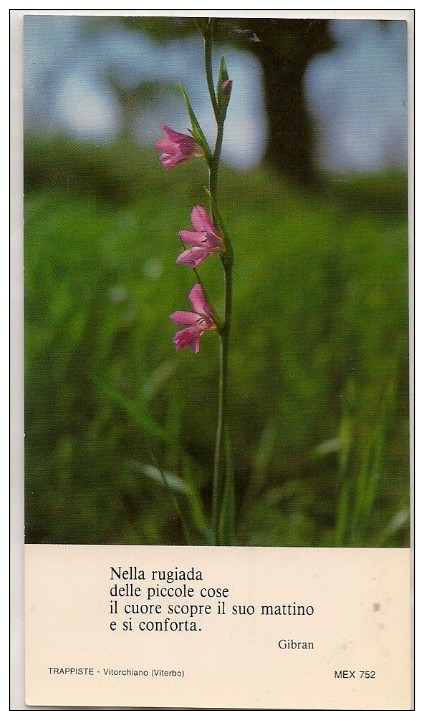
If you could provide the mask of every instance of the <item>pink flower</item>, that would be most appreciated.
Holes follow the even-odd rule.
[[[213,253],[225,251],[224,243],[218,231],[203,206],[197,205],[191,210],[191,222],[195,231],[183,230],[179,231],[179,235],[184,242],[192,246],[180,254],[176,261],[177,264],[186,264],[194,268]]]
[[[156,141],[154,145],[161,151],[160,160],[164,168],[169,169],[186,160],[193,157],[200,157],[202,153],[194,138],[188,135],[177,132],[165,125],[162,125],[161,128],[164,133],[165,137]]]
[[[227,93],[231,90],[233,81],[229,79],[227,79],[223,81],[221,86],[221,90],[223,94]]]
[[[174,344],[177,350],[187,346],[194,352],[198,354],[200,347],[200,337],[205,331],[216,328],[212,310],[206,301],[201,285],[198,283],[194,285],[189,294],[189,299],[193,308],[194,312],[182,311],[177,311],[170,315],[170,319],[179,324],[187,325],[187,327],[177,332],[174,337]]]

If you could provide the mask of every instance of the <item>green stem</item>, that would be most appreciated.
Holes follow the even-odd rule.
[[[227,465],[228,439],[227,405],[228,401],[228,369],[230,338],[230,329],[232,310],[232,278],[233,256],[231,244],[227,235],[222,235],[225,242],[225,251],[221,257],[224,276],[224,317],[223,322],[219,329],[220,343],[220,358],[217,425],[213,479],[212,511],[214,544],[226,544],[225,535],[220,531],[229,529],[226,525],[221,526],[221,518],[226,516],[226,512],[222,511],[224,495],[226,489],[228,469]],[[220,112],[214,86],[212,64],[213,30],[213,20],[210,19],[205,37],[205,65],[208,89],[217,125],[217,131],[214,151],[209,160],[209,190],[211,198],[211,212],[215,223],[217,219],[217,215],[218,175],[224,131],[225,112]]]
[[[222,146],[224,130],[224,121],[219,121],[217,129],[217,133],[215,147],[211,160],[209,175],[209,190],[214,202],[217,203],[218,183],[218,178],[219,164]],[[212,213],[214,212],[213,203],[211,206]]]
[[[223,336],[220,336],[220,363],[218,407],[217,429],[216,436],[215,453],[213,479],[212,519],[213,529],[213,541],[214,545],[219,545],[220,541],[219,530],[219,503],[221,498],[222,482],[221,472],[222,450],[224,435],[224,414],[225,416],[224,404],[225,398],[224,369],[223,365],[224,361],[224,341]]]
[[[220,529],[220,504],[225,486],[225,481],[227,472],[226,459],[226,453],[228,446],[227,432],[228,428],[227,420],[228,390],[228,368],[230,337],[230,330],[232,306],[232,258],[226,253],[226,258],[223,262],[225,283],[225,308],[224,323],[220,335],[220,361],[217,428],[214,463],[213,492],[213,520],[214,544],[218,545],[226,542],[221,540]]]

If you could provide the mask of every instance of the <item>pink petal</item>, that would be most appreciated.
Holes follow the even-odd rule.
[[[223,251],[224,249],[223,242],[220,236],[216,234],[208,233],[207,232],[206,240],[206,244],[209,250],[214,250]]]
[[[188,159],[194,157],[200,157],[202,153],[198,145],[192,136],[178,132],[165,125],[162,126],[165,137],[156,141],[154,145],[158,149],[162,151],[162,155],[160,156],[160,160],[165,168],[171,168]]]
[[[210,318],[214,315],[206,300],[201,285],[197,282],[192,288],[189,294],[189,300],[193,307],[194,311],[201,315],[205,316],[206,318]]]
[[[179,164],[182,160],[182,159],[177,156],[171,156],[167,154],[163,154],[160,156],[160,160],[164,168],[168,169],[173,167]]]
[[[180,254],[176,261],[176,264],[186,264],[193,268],[195,268],[204,260],[211,254],[210,250],[202,247],[191,247],[190,249],[186,250]]]
[[[160,150],[164,151],[168,153],[173,152],[175,149],[175,143],[166,138],[162,138],[164,139],[159,139],[155,141],[154,146]]]
[[[179,231],[179,235],[184,242],[197,246],[203,245],[205,241],[205,237],[204,233],[185,230]]]
[[[199,340],[201,335],[199,329],[193,326],[181,330],[176,333],[173,340],[175,346],[177,350],[179,350],[186,346],[190,347],[193,352],[198,353],[200,349],[200,344]]]
[[[167,138],[174,143],[177,142],[183,138],[190,137],[186,135],[174,130],[168,126],[166,125],[162,125],[161,128]]]
[[[209,232],[217,236],[218,232],[205,209],[202,206],[198,205],[192,209],[191,214],[191,218],[192,224],[196,231],[201,232]]]
[[[190,135],[181,133],[174,130],[167,126],[162,126],[165,135],[165,139],[160,139],[162,146],[160,145],[159,141],[155,144],[157,148],[162,148],[167,151],[174,151],[178,149],[184,157],[198,156],[202,155],[199,147],[194,138]]]
[[[199,314],[194,312],[182,311],[177,311],[168,316],[171,320],[178,324],[185,324],[189,325],[197,323],[199,319]]]

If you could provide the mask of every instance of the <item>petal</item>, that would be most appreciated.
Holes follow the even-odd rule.
[[[191,218],[192,224],[196,231],[202,232],[203,231],[210,232],[217,236],[218,232],[205,209],[202,206],[198,205],[192,209],[191,214]]]
[[[213,313],[204,296],[203,290],[200,284],[198,283],[194,285],[189,294],[189,300],[192,305],[194,310],[199,314],[209,318],[213,317]]]
[[[168,316],[171,320],[178,324],[196,324],[199,319],[199,314],[194,312],[182,311],[177,311]]]
[[[179,164],[182,160],[182,159],[177,156],[171,156],[165,153],[160,156],[160,160],[164,168],[168,169],[173,167]]]
[[[186,135],[174,130],[168,126],[166,125],[162,125],[161,128],[167,138],[173,142],[177,142],[183,138],[190,138],[190,136]]]
[[[177,332],[174,337],[173,341],[177,351],[186,346],[190,347],[193,352],[198,353],[200,348],[200,344],[199,340],[200,336],[200,331],[195,327],[191,326]]]
[[[204,233],[200,232],[195,232],[187,230],[179,230],[179,235],[184,242],[197,246],[203,245],[205,241],[205,237]]]
[[[188,345],[194,353],[199,353],[200,349],[200,336],[201,334],[199,332],[199,336],[195,339],[192,340]]]
[[[212,253],[209,250],[203,247],[191,247],[180,254],[176,261],[176,264],[186,264],[193,268],[195,268]]]
[[[158,149],[168,153],[174,152],[176,148],[176,144],[168,139],[167,138],[163,138],[156,141],[155,140],[154,146]]]
[[[210,233],[207,233],[206,238],[206,245],[210,251],[211,250],[224,251],[224,245],[221,237],[218,235]]]

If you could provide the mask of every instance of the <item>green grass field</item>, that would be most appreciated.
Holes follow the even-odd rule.
[[[190,207],[207,202],[201,188],[205,181],[203,166],[196,160],[164,172],[156,154],[128,145],[101,146],[30,137],[25,144],[25,279],[26,541],[32,543],[66,543],[205,544],[210,542],[211,485],[217,402],[218,341],[212,332],[203,335],[201,353],[175,352],[172,339],[176,329],[168,314],[188,307],[187,294],[194,281],[190,268],[174,265],[181,248],[177,230],[190,227]],[[403,546],[409,544],[408,287],[406,176],[394,173],[330,182],[314,193],[299,190],[266,167],[241,173],[222,168],[220,206],[235,251],[234,318],[230,363],[230,422],[233,464],[236,482],[237,544],[260,546]],[[212,259],[199,268],[218,311],[222,292],[218,264]]]

